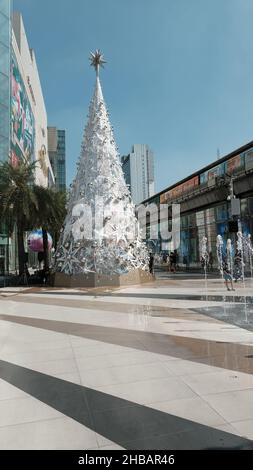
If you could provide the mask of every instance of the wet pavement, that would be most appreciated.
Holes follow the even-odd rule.
[[[207,287],[201,278],[166,278],[164,272],[156,281],[146,285],[112,289],[86,289],[10,288],[0,289],[0,449],[7,449],[123,449],[209,449],[220,448],[253,449],[253,321],[252,282],[246,279],[245,285],[236,285],[236,292],[227,292],[219,279],[208,279]]]
[[[240,297],[240,305],[236,302],[227,304],[225,301],[222,306],[216,307],[204,307],[195,310],[198,312],[204,314],[208,316],[239,327],[244,328],[250,331],[253,331],[253,307],[252,303],[248,303],[245,298],[245,303]]]

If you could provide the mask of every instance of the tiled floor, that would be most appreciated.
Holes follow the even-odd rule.
[[[146,449],[150,448],[165,449],[253,448],[253,380],[252,283],[248,279],[245,287],[239,286],[223,300],[225,292],[221,280],[209,280],[207,292],[202,279],[166,279],[164,274],[152,284],[116,289],[98,289],[94,291],[82,289],[0,289],[0,449]]]

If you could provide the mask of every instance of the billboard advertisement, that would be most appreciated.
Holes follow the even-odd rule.
[[[253,169],[253,150],[250,150],[245,156],[245,167],[246,171],[249,170]]]
[[[218,176],[220,176],[224,174],[224,163],[222,163],[208,170],[200,175],[200,184],[201,184],[205,183],[214,178]]]
[[[160,204],[165,203],[171,200],[177,199],[179,197],[190,190],[191,190],[199,184],[199,178],[200,177],[196,176],[192,178],[164,193],[160,195]]]
[[[226,173],[231,174],[232,174],[243,168],[244,164],[244,155],[242,154],[243,155],[238,155],[227,160],[226,165]]]
[[[35,142],[35,121],[31,106],[29,101],[23,80],[20,73],[14,53],[12,53],[11,66],[11,160],[13,164],[17,163],[20,159],[25,158],[29,160],[34,160]]]

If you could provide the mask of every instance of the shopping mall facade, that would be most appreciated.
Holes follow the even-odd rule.
[[[180,236],[177,248],[178,258],[178,264],[182,266],[195,267],[200,266],[201,254],[201,248],[203,237],[207,237],[207,244],[208,253],[212,252],[214,263],[216,259],[216,245],[217,235],[221,235],[225,242],[229,238],[235,241],[237,230],[242,230],[244,234],[253,234],[253,140],[247,144],[214,162],[175,184],[156,194],[142,203],[145,207],[146,214],[138,218],[144,230],[149,247],[156,253],[168,253],[174,249],[173,244],[160,235],[172,229],[172,210],[173,204],[180,204]],[[158,208],[158,217],[153,217],[154,207]],[[152,239],[152,233],[158,233],[158,237]],[[139,213],[140,206],[136,209]]]
[[[20,14],[12,11],[11,0],[0,0],[0,162],[11,161],[14,165],[20,160],[38,161],[35,172],[35,178],[36,184],[46,187],[54,185],[54,177],[48,154],[47,117],[34,51],[29,47],[22,18]],[[10,271],[15,271],[17,258],[15,232],[10,238],[6,233],[4,226],[0,224],[0,274]]]

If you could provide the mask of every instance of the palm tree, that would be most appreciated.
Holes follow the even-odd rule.
[[[35,228],[42,227],[44,255],[44,269],[48,270],[49,266],[48,245],[48,238],[47,231],[53,231],[56,239],[65,218],[66,212],[65,206],[66,200],[65,193],[55,192],[54,190],[35,185],[34,176],[34,171],[36,166],[36,162],[32,163],[21,161],[16,167],[7,162],[0,164],[0,210],[1,218],[0,222],[5,224],[9,233],[12,233],[15,223],[17,228],[18,249],[19,271],[19,276],[23,275],[25,271],[24,231]]]
[[[66,209],[67,195],[66,191],[61,190],[61,191],[54,192],[54,199],[55,215],[50,227],[50,230],[53,235],[55,247],[57,245],[60,234],[61,229],[63,225],[66,215],[67,211]]]
[[[37,199],[34,190],[34,171],[36,166],[36,162],[31,163],[22,160],[16,167],[7,162],[0,164],[0,206],[1,222],[7,224],[9,232],[13,229],[14,223],[16,223],[17,230],[18,252],[19,276],[23,275],[25,272],[25,259],[24,236],[24,231],[28,229],[34,214],[37,209]]]
[[[55,192],[54,190],[34,185],[34,192],[36,196],[37,202],[37,211],[35,215],[36,225],[42,228],[43,243],[44,259],[44,268],[47,272],[49,268],[48,236],[48,231],[49,231],[55,234],[59,232],[64,220],[66,214],[65,203],[65,194],[60,192]]]

